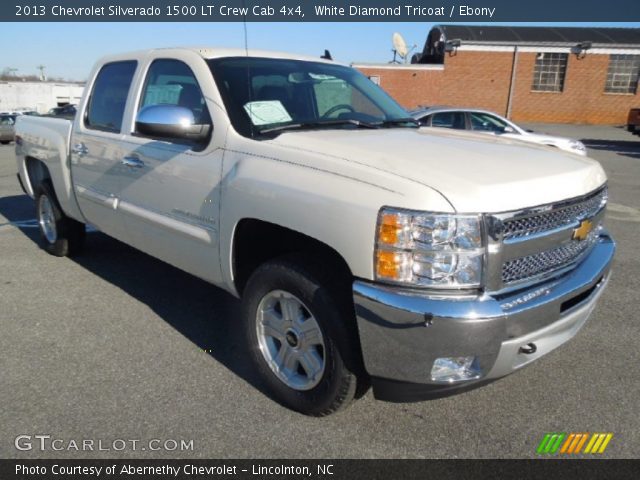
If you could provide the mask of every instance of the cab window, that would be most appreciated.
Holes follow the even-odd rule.
[[[106,64],[102,67],[95,80],[85,118],[85,126],[90,129],[117,133],[121,131],[122,123],[128,94],[136,67],[137,61],[124,61]]]
[[[210,118],[202,92],[192,71],[184,62],[170,59],[160,59],[153,62],[149,68],[144,88],[141,95],[141,100],[139,104],[139,109],[152,105],[174,105],[187,108],[192,111],[196,124],[211,124]]]

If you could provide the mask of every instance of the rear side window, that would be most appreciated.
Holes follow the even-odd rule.
[[[465,116],[463,112],[443,112],[441,113],[437,113],[432,116],[432,127],[448,128],[455,129],[465,129]]]
[[[93,87],[85,120],[86,127],[97,130],[120,133],[128,94],[137,65],[137,61],[123,61],[104,65],[98,74]]]

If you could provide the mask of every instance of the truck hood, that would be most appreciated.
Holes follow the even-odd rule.
[[[276,145],[300,152],[307,152],[339,159],[355,167],[369,167],[383,176],[391,175],[422,184],[440,192],[458,212],[500,212],[535,206],[582,195],[594,190],[606,181],[606,176],[599,163],[591,159],[514,140],[495,138],[473,133],[426,129],[399,128],[382,130],[327,130],[303,132],[284,132],[271,142]]]

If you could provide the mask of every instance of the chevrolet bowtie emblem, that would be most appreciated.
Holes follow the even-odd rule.
[[[581,241],[586,239],[591,231],[593,226],[592,222],[588,220],[583,220],[580,225],[580,226],[573,230],[572,239]]]

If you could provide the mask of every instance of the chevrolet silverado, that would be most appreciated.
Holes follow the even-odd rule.
[[[607,199],[606,175],[598,163],[586,157],[503,138],[422,128],[391,97],[355,69],[324,59],[261,51],[207,48],[176,48],[143,51],[106,57],[94,66],[74,120],[21,116],[16,127],[18,178],[26,193],[34,199],[44,249],[57,257],[80,253],[87,225],[203,279],[243,300],[242,326],[253,363],[273,397],[286,406],[309,415],[322,416],[340,410],[371,387],[376,398],[399,402],[434,398],[474,388],[514,372],[570,340],[585,323],[607,283],[615,244],[602,225]]]

